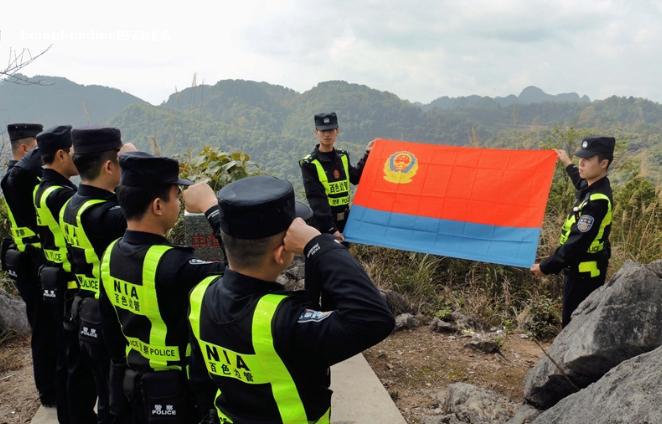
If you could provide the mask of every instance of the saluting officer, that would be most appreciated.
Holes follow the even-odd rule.
[[[9,162],[7,172],[0,182],[6,203],[12,243],[4,252],[3,262],[16,281],[17,288],[26,305],[26,313],[32,332],[31,345],[34,379],[41,403],[45,406],[55,406],[56,394],[55,367],[55,353],[53,333],[49,329],[49,319],[42,306],[42,292],[37,273],[41,260],[40,244],[38,235],[35,210],[32,195],[42,173],[41,153],[36,149],[37,145],[36,135],[44,129],[41,124],[17,123],[7,125],[12,151],[12,158]]]
[[[332,235],[323,234],[295,216],[294,192],[290,183],[271,177],[259,176],[245,178],[224,187],[218,194],[221,210],[221,233],[229,264],[223,277],[207,277],[191,292],[189,319],[194,336],[192,366],[203,363],[218,389],[215,405],[221,423],[329,423],[331,398],[329,367],[360,352],[384,339],[392,331],[394,320],[388,307],[360,265]],[[278,275],[292,262],[294,255],[302,253],[305,257],[307,291],[289,292],[275,282]],[[312,299],[321,291],[323,309]],[[304,217],[304,210],[295,214]]]
[[[125,393],[129,399],[134,421],[138,423],[194,423],[208,410],[195,411],[194,393],[187,380],[188,351],[187,294],[195,284],[208,275],[222,273],[225,264],[218,262],[207,262],[195,258],[193,248],[174,246],[164,237],[177,221],[180,210],[180,186],[189,186],[192,182],[178,177],[179,166],[176,160],[153,156],[143,152],[131,152],[120,156],[121,178],[117,193],[118,200],[127,222],[127,229],[123,237],[111,243],[102,257],[100,303],[105,336],[112,348],[111,357],[115,363],[126,358],[127,368],[124,380]],[[186,208],[192,212],[205,212],[213,230],[218,234],[219,218],[217,201],[204,201],[205,193],[213,198],[213,190],[207,184],[196,184],[184,193]],[[212,394],[200,393],[204,397]]]
[[[564,282],[562,323],[564,327],[569,323],[573,311],[590,293],[602,285],[605,281],[611,251],[609,239],[612,221],[613,199],[609,180],[607,176],[609,167],[613,159],[615,141],[614,137],[589,137],[582,140],[581,148],[574,154],[580,158],[578,167],[573,165],[567,153],[563,150],[556,150],[557,154],[566,167],[566,171],[577,191],[573,209],[567,216],[562,228],[559,246],[553,255],[532,266],[531,270],[535,275],[564,273]]]
[[[66,357],[72,349],[76,352],[78,343],[76,334],[63,326],[68,323],[70,306],[76,286],[75,280],[72,274],[63,233],[58,222],[61,209],[66,201],[76,192],[76,186],[68,179],[78,173],[72,160],[71,126],[57,126],[44,131],[36,136],[44,167],[42,180],[35,189],[33,199],[36,211],[38,232],[41,244],[44,263],[40,268],[39,275],[43,292],[43,300],[50,315],[50,323],[56,342],[57,363],[56,367],[57,399],[57,415],[60,423],[69,423],[68,402],[68,394],[75,396],[68,385]]]
[[[100,257],[111,242],[124,234],[126,223],[114,192],[120,180],[120,169],[118,161],[118,152],[136,150],[131,144],[123,146],[120,131],[115,128],[72,129],[72,140],[75,152],[73,160],[81,178],[77,193],[67,201],[60,214],[60,224],[67,244],[72,271],[76,278],[78,286],[73,309],[72,326],[76,331],[80,345],[79,355],[69,355],[68,360],[70,386],[73,390],[69,398],[71,421],[75,423],[108,423],[112,421],[109,411],[109,391],[108,386],[110,360],[104,342],[98,302],[100,281],[99,274]],[[120,412],[114,410],[115,420]],[[93,412],[96,403],[97,413]]]
[[[319,142],[311,153],[299,161],[307,199],[314,213],[313,224],[320,232],[332,234],[340,241],[344,241],[343,232],[348,218],[350,202],[350,184],[358,184],[366,161],[373,144],[374,140],[368,144],[364,155],[354,168],[351,163],[348,152],[334,147],[339,132],[338,119],[336,113],[321,113],[314,116],[316,138]]]

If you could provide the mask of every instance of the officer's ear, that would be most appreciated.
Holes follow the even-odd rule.
[[[275,262],[279,265],[284,265],[286,262],[286,252],[284,246],[284,244],[280,243],[273,251],[273,258]]]

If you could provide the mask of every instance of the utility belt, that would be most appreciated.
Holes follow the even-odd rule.
[[[75,308],[73,303],[75,291],[74,290],[77,286],[71,274],[66,272],[59,266],[55,266],[49,263],[40,266],[38,270],[38,275],[42,291],[42,298],[45,305],[59,308],[63,303],[64,307],[63,313],[64,325],[66,330],[71,330],[73,326],[72,316],[76,314]]]
[[[102,345],[103,341],[102,322],[99,301],[93,297],[77,294],[73,300],[70,317],[73,328],[78,328],[78,337],[80,343],[95,345]]]
[[[606,273],[610,256],[610,249],[606,248],[598,253],[587,253],[581,256],[578,261],[574,265],[567,267],[564,271],[567,275],[576,277],[589,279],[594,278],[604,278]]]
[[[6,272],[12,279],[16,280],[24,278],[34,277],[36,268],[39,263],[37,258],[41,257],[37,247],[27,244],[23,252],[19,251],[14,242],[11,238],[4,238],[2,241],[0,256],[2,264],[2,270]]]
[[[153,372],[140,372],[127,368],[124,373],[123,388],[124,393],[130,405],[136,405],[136,401],[140,398],[147,424],[188,424],[194,421],[195,412],[193,408],[189,386],[184,372],[172,370]]]

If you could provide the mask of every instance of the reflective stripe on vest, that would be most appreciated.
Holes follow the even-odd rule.
[[[613,214],[612,213],[612,206],[609,197],[601,193],[594,193],[589,196],[589,198],[581,202],[578,207],[574,208],[572,213],[568,216],[564,222],[560,239],[560,244],[562,245],[566,243],[569,237],[572,227],[577,221],[577,217],[589,201],[594,200],[606,200],[608,204],[608,209],[606,215],[601,221],[599,231],[587,250],[587,253],[597,253],[604,250],[604,242],[603,238],[606,227],[612,223]]]
[[[132,314],[143,316],[150,321],[149,334],[140,335],[136,334],[127,334],[120,318],[120,322],[124,336],[127,340],[126,354],[128,358],[131,351],[138,353],[149,362],[149,366],[155,371],[174,370],[182,370],[181,365],[169,365],[168,362],[179,362],[181,358],[181,353],[178,346],[170,346],[166,344],[167,327],[163,320],[159,306],[155,286],[155,279],[158,266],[163,255],[174,247],[165,245],[154,245],[149,248],[144,259],[142,273],[142,284],[123,280],[113,277],[110,272],[111,258],[112,251],[116,244],[117,240],[111,243],[104,254],[101,263],[101,280],[109,301],[118,313],[120,309]]]
[[[34,202],[36,210],[37,225],[43,227],[47,227],[53,238],[54,246],[47,246],[42,242],[42,250],[47,260],[56,264],[60,264],[65,272],[70,272],[71,268],[67,256],[67,249],[63,233],[56,218],[53,215],[47,205],[47,200],[50,195],[57,190],[64,187],[55,185],[47,188],[42,192],[40,198],[37,200],[37,193],[40,186],[36,186],[33,195]]]
[[[208,372],[213,376],[231,378],[238,380],[246,384],[269,384],[282,421],[283,423],[306,424],[312,422],[323,424],[329,424],[330,409],[317,421],[309,421],[295,383],[285,365],[275,349],[272,331],[272,321],[279,304],[286,299],[285,295],[266,294],[260,298],[254,311],[251,329],[253,350],[254,354],[239,353],[227,348],[204,341],[200,336],[201,307],[205,292],[209,285],[218,276],[211,276],[206,278],[193,289],[190,295],[190,308],[189,319],[193,333],[199,345]],[[231,419],[222,412],[215,401],[217,411],[222,423],[232,423]],[[216,400],[220,395],[220,390],[216,394]]]
[[[20,252],[24,252],[27,245],[31,245],[36,248],[40,248],[41,246],[38,236],[30,227],[19,227],[16,222],[14,215],[5,197],[3,197],[9,222],[11,236],[17,248]]]
[[[341,160],[344,171],[344,179],[332,182],[329,182],[327,175],[321,163],[318,159],[314,159],[310,162],[314,164],[316,170],[318,179],[324,188],[328,202],[331,207],[335,207],[349,205],[350,201],[350,191],[349,168],[348,158],[346,154],[341,154]]]
[[[70,261],[74,267],[79,259],[90,267],[91,273],[80,273],[78,269],[73,269],[77,280],[79,289],[88,291],[92,293],[97,300],[99,297],[99,259],[94,248],[88,238],[82,225],[82,216],[84,212],[92,206],[106,201],[99,199],[94,199],[88,200],[81,205],[76,214],[75,220],[75,224],[71,224],[65,220],[65,211],[71,200],[70,198],[61,209],[59,218],[60,226],[63,232],[64,238],[70,250]]]

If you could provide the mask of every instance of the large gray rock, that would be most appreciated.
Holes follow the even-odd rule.
[[[527,402],[541,409],[547,409],[566,396],[598,380],[609,370],[623,361],[656,348],[662,344],[662,280],[653,269],[658,266],[655,262],[648,267],[628,260],[606,285],[594,292],[577,308],[569,325],[557,337],[547,352],[565,372],[544,356],[527,375],[524,393]]]
[[[427,424],[487,424],[504,423],[515,413],[516,405],[508,399],[492,391],[464,383],[456,383],[449,385],[440,405],[444,415],[428,416],[422,421]]]
[[[578,392],[567,397],[543,413],[535,420],[533,424],[549,424],[553,423],[574,424],[599,423],[622,424],[647,424],[662,423],[662,362],[662,347],[653,351],[626,361],[611,370],[599,381]]]
[[[542,411],[530,405],[526,404],[522,404],[517,410],[515,414],[506,424],[530,424],[540,415]]]
[[[15,298],[0,290],[0,334],[10,331],[20,335],[29,334],[30,330],[26,315],[24,302],[20,298]]]

